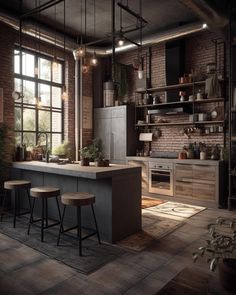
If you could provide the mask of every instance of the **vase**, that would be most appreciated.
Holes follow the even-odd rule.
[[[236,291],[236,259],[229,258],[225,258],[219,265],[219,273],[220,281],[223,287],[228,290],[232,291]]]
[[[89,166],[89,159],[87,158],[82,158],[80,162],[81,166]]]

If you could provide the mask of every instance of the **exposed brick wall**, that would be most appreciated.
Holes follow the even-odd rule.
[[[185,69],[186,73],[190,73],[192,69],[199,75],[199,74],[203,76],[206,74],[206,63],[214,62],[215,50],[215,46],[212,40],[221,38],[220,36],[214,33],[208,31],[204,31],[190,36],[186,38],[186,60]],[[156,140],[153,141],[151,147],[153,151],[180,151],[184,145],[188,146],[189,143],[198,142],[205,142],[210,150],[212,145],[217,144],[222,147],[224,143],[223,133],[218,133],[207,135],[202,135],[197,132],[191,134],[189,140],[182,132],[183,128],[187,128],[190,126],[161,126],[157,128],[161,130],[162,136]],[[165,77],[165,43],[161,43],[151,47],[152,56],[151,63],[152,72],[151,73],[152,80],[151,81],[152,87],[162,86],[166,84]],[[132,64],[132,62],[137,56],[137,49],[129,52],[120,54],[116,59],[120,62],[126,64]],[[129,91],[128,98],[129,101],[134,101],[141,98],[139,93],[135,95],[135,78],[136,72],[134,72],[131,79],[129,81],[131,90]],[[218,52],[219,57],[217,61],[219,65],[218,70],[223,74],[224,59],[223,56],[223,47],[220,45]],[[210,112],[218,103],[203,106],[198,110]],[[177,116],[179,117],[168,119],[169,120],[188,120],[182,115]],[[147,49],[145,47],[143,53],[145,54]]]

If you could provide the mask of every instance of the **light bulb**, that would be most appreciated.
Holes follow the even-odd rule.
[[[85,56],[85,52],[86,52],[85,46],[80,46],[80,47],[76,49],[73,51],[74,59],[77,60],[83,58]]]
[[[206,29],[208,27],[207,23],[203,23],[202,26],[203,29]]]
[[[120,38],[119,38],[118,42],[118,46],[120,46],[120,47],[124,45],[124,39]]]
[[[68,99],[68,94],[66,90],[66,86],[63,86],[62,91],[62,99],[65,101],[69,100]]]
[[[84,74],[88,73],[89,68],[87,64],[83,64],[82,67],[82,73]]]
[[[138,79],[141,79],[139,80],[143,79],[144,73],[144,71],[139,69],[138,72]]]
[[[98,60],[96,56],[96,53],[94,53],[93,56],[90,61],[91,66],[97,66],[98,64]]]

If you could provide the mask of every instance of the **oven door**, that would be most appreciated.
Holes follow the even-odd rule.
[[[149,192],[154,193],[166,195],[173,196],[173,170],[171,169],[169,170],[168,168],[167,170],[154,168],[149,170]]]

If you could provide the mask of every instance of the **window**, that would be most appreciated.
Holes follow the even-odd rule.
[[[52,58],[47,57],[40,54],[23,49],[21,57],[19,51],[17,48],[14,52],[14,90],[23,94],[16,98],[14,102],[15,108],[15,136],[16,144],[24,143],[28,146],[33,146],[38,143],[40,132],[46,132],[48,136],[48,143],[50,149],[60,144],[63,139],[63,107],[61,98],[63,85],[63,64],[60,62],[53,62]],[[45,139],[42,135],[41,142]]]

